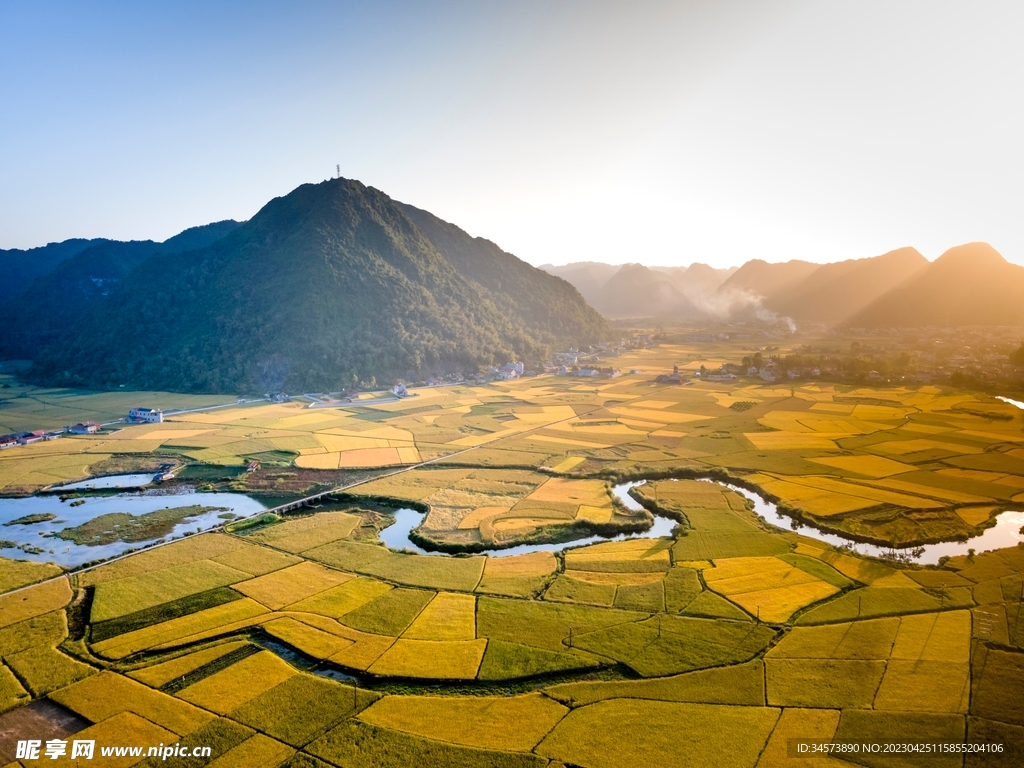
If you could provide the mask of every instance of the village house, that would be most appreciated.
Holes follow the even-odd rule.
[[[678,373],[671,374],[661,374],[656,377],[656,383],[675,384],[681,384],[684,380],[682,376]]]
[[[501,380],[513,380],[518,378],[524,373],[524,364],[521,362],[508,362],[496,371],[497,378]]]
[[[159,409],[154,409],[146,407],[134,407],[129,410],[128,420],[134,422],[158,423],[163,422],[163,412]]]
[[[706,374],[705,380],[717,382],[730,381],[735,381],[737,377],[733,374],[722,369],[717,371]]]
[[[91,434],[99,431],[101,425],[93,421],[87,421],[78,423],[67,428],[67,431],[72,434]]]
[[[290,402],[290,396],[286,393],[282,391],[278,391],[271,394],[270,399],[272,403],[285,403]]]
[[[0,449],[5,449],[16,446],[18,443],[18,439],[16,435],[10,434],[0,435]]]

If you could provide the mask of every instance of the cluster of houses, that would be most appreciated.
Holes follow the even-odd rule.
[[[761,367],[760,369],[755,366],[748,367],[746,372],[748,377],[757,377],[769,383],[773,383],[782,379],[795,380],[801,378],[817,378],[821,376],[821,371],[817,368],[813,368],[805,370],[788,369],[784,371],[777,366],[774,362],[769,362]]]
[[[60,438],[64,431],[54,431],[36,430],[36,431],[12,433],[13,434],[0,435],[0,449],[5,449],[19,445],[25,445],[43,441],[47,441]]]
[[[584,378],[619,378],[622,374],[621,370],[610,368],[591,368],[581,368],[574,372],[565,371],[559,370],[559,375],[573,375]]]
[[[93,434],[101,431],[102,425],[94,421],[84,421],[66,427],[60,430],[39,430],[0,435],[0,449],[5,449],[20,445],[27,445],[43,441],[48,441],[60,438],[65,434],[84,435]],[[163,415],[162,410],[142,407],[130,408],[129,414],[125,421],[129,423],[158,423],[163,421]]]
[[[0,435],[0,449],[5,449],[20,445],[27,445],[43,441],[49,441],[60,438],[65,434],[91,434],[101,430],[101,425],[92,421],[86,421],[57,430],[52,431],[42,430],[29,431]]]

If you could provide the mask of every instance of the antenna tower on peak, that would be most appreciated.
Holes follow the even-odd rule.
[[[340,178],[340,164],[337,164],[336,167],[336,177],[339,178]]]

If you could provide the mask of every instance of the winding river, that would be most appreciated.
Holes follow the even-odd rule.
[[[980,552],[1015,546],[1024,539],[1024,512],[1006,511],[996,517],[994,526],[965,541],[954,540],[925,545],[920,547],[894,548],[856,542],[840,534],[823,532],[809,525],[803,524],[779,512],[775,504],[746,489],[729,484],[706,479],[734,491],[751,501],[755,512],[770,525],[839,547],[847,547],[860,554],[878,557],[891,557],[894,552],[914,562],[924,565],[935,565],[940,558],[968,554],[969,550]],[[596,535],[553,544],[525,544],[503,549],[488,550],[487,555],[494,557],[504,557],[540,551],[554,551],[606,541],[614,541],[632,538],[658,538],[670,535],[677,521],[655,514],[653,527],[642,534],[622,534],[610,537]],[[380,538],[392,550],[403,550],[425,555],[443,555],[441,553],[424,550],[409,538],[410,532],[422,523],[423,514],[405,507],[392,512],[397,522],[380,532]],[[613,495],[629,509],[639,511],[643,507],[629,494],[629,490],[646,482],[642,480],[613,486]],[[997,399],[1024,410],[1024,403],[1000,395]]]
[[[53,537],[56,532],[108,513],[124,511],[137,516],[163,508],[191,505],[226,508],[240,518],[253,516],[265,509],[263,504],[245,495],[232,493],[195,493],[189,488],[179,488],[87,497],[73,507],[52,495],[0,499],[0,532],[0,540],[6,539],[11,549],[0,550],[0,554],[43,562],[50,561],[68,567],[116,556],[131,548],[143,547],[156,541],[129,543],[120,541],[98,546],[79,545]],[[736,492],[750,501],[755,511],[767,524],[870,556],[889,557],[895,552],[918,564],[936,564],[940,558],[1015,546],[1024,539],[1024,511],[1006,511],[996,516],[995,525],[967,541],[947,541],[914,548],[896,549],[855,542],[839,534],[824,532],[780,513],[775,504],[744,488],[707,479]],[[607,541],[618,541],[633,538],[657,538],[670,536],[678,521],[655,514],[652,528],[641,534],[625,533],[613,536],[593,535],[559,543],[527,544],[486,551],[491,557],[505,557],[541,551],[554,551]],[[446,556],[442,553],[425,550],[410,539],[410,533],[423,522],[423,513],[407,508],[398,508],[392,513],[396,522],[380,532],[380,539],[392,550],[412,552],[423,555]],[[225,523],[222,509],[184,519],[163,540],[217,527]],[[149,475],[103,478],[64,487],[130,487]],[[630,510],[638,511],[643,508],[628,492],[647,481],[642,480],[613,485],[613,495]],[[28,525],[10,524],[14,519],[37,514],[53,514],[56,519],[39,521]]]
[[[752,502],[755,512],[770,525],[839,547],[848,547],[861,554],[878,557],[891,556],[894,551],[902,554],[912,561],[924,565],[934,565],[944,556],[966,555],[970,549],[980,552],[1015,546],[1024,539],[1021,529],[1024,524],[1024,512],[1006,511],[997,516],[995,526],[966,541],[950,541],[926,545],[916,548],[895,549],[856,542],[838,534],[824,532],[810,526],[802,524],[779,512],[775,504],[744,488],[708,479],[703,482],[713,482],[736,492]],[[606,541],[615,541],[633,538],[658,538],[670,535],[677,521],[655,514],[652,528],[641,534],[622,534],[611,537],[596,535],[559,543],[545,544],[525,544],[503,549],[488,550],[487,555],[494,557],[503,557],[541,551],[554,551]],[[409,533],[423,522],[423,514],[406,507],[393,512],[397,522],[380,532],[380,538],[390,549],[411,551],[423,555],[444,555],[423,549],[410,540]],[[634,481],[613,486],[613,495],[629,509],[638,511],[643,508],[628,492],[632,488],[643,484],[647,481]]]

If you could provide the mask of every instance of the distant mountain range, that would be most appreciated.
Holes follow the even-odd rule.
[[[141,284],[160,285],[159,276],[173,270],[181,254],[208,246],[240,226],[237,221],[228,220],[188,229],[163,242],[98,240],[88,241],[67,241],[87,245],[55,265],[52,270],[35,278],[0,305],[0,310],[6,318],[4,332],[0,338],[0,356],[11,358],[35,358],[40,350],[64,335],[93,308],[121,286],[133,271],[146,261],[157,256],[161,257],[161,267],[149,277],[138,275]],[[20,252],[19,256],[28,264],[37,252],[52,252],[65,244],[61,243]]]
[[[1024,325],[1024,267],[1013,265],[986,243],[973,243],[950,249],[933,263],[913,248],[901,248],[879,256],[818,265],[798,260],[781,263],[752,260],[735,270],[716,270],[699,263],[687,268],[646,267],[638,264],[616,266],[587,262],[542,268],[574,284],[594,307],[610,318],[660,319],[785,320],[797,326],[904,327],[983,325]]]
[[[1024,326],[1024,267],[1010,263],[989,244],[977,242],[951,248],[910,279],[883,294],[848,319],[848,325],[869,327],[960,326]]]
[[[704,264],[696,263],[688,267],[650,267],[634,263],[615,265],[592,262],[580,262],[562,266],[544,265],[540,268],[573,284],[588,302],[603,315],[610,318],[649,318],[694,319],[706,314],[705,302],[737,269],[716,269]]]
[[[189,230],[162,244],[105,242],[80,248],[0,306],[9,325],[0,339],[0,356],[34,359],[31,378],[49,384],[213,392],[318,391],[405,377],[422,377],[517,358],[540,362],[552,347],[593,342],[608,333],[605,321],[572,286],[429,214],[355,181],[338,179],[302,186],[268,203],[248,223],[223,222]]]

